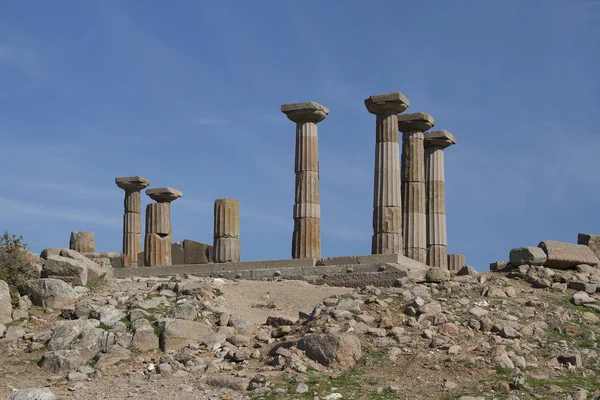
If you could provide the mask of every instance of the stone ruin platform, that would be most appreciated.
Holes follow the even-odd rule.
[[[425,264],[398,254],[377,254],[371,255],[332,257],[319,259],[310,258],[279,260],[253,261],[230,263],[216,263],[128,268],[117,268],[113,270],[113,278],[156,277],[164,277],[185,274],[206,277],[255,280],[286,279],[304,280],[316,284],[327,284],[331,286],[341,286],[352,287],[369,285],[378,286],[393,286],[397,280],[406,277],[416,280],[424,280],[425,273],[429,267]]]

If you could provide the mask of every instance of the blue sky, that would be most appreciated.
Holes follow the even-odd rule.
[[[231,197],[240,199],[242,258],[246,260],[290,258],[294,188],[294,124],[278,111],[282,103],[316,101],[330,108],[330,116],[319,125],[323,256],[370,253],[375,129],[375,118],[366,111],[363,100],[373,94],[401,91],[412,101],[408,112],[429,112],[437,121],[436,129],[450,130],[459,142],[445,151],[449,252],[467,254],[468,264],[486,270],[490,261],[507,258],[509,249],[550,239],[576,242],[577,232],[600,233],[600,174],[597,169],[600,140],[596,119],[600,105],[600,0],[497,2],[473,0],[415,2],[401,1],[306,1],[300,2],[106,1],[24,2],[4,1],[0,6],[0,158],[5,169],[0,176],[0,218],[3,230],[23,235],[33,250],[67,246],[71,230],[94,230],[99,251],[121,251],[122,192],[114,183],[115,176],[142,175],[155,187],[169,186],[183,191],[184,197],[171,205],[174,238],[212,242],[212,210],[214,198]]]

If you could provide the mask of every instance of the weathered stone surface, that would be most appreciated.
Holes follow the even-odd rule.
[[[212,246],[207,244],[187,239],[183,241],[184,257],[184,264],[202,264],[206,263],[211,262]]]
[[[511,264],[507,261],[496,261],[491,263],[490,264],[490,271],[501,271],[507,268]]]
[[[595,299],[585,292],[577,292],[572,295],[571,300],[575,305],[581,305],[589,303],[594,303]]]
[[[450,280],[450,274],[448,270],[442,268],[434,267],[427,270],[425,278],[427,282],[438,283],[444,282]]]
[[[31,388],[19,390],[11,394],[8,398],[8,400],[56,400],[57,398],[52,391],[48,388]]]
[[[292,258],[321,258],[321,252],[320,221],[320,218],[296,218],[294,221],[294,229],[292,237]]]
[[[600,258],[600,235],[589,234],[583,233],[578,233],[578,244],[587,246],[591,249],[598,258]]]
[[[179,349],[191,343],[198,343],[213,333],[212,329],[209,326],[199,322],[185,320],[164,318],[162,321],[163,329],[161,336],[161,346],[164,351]]]
[[[145,240],[144,265],[149,266],[168,266],[172,265],[171,250],[172,240],[171,235],[162,235],[154,233],[147,233]]]
[[[133,190],[138,191],[150,185],[150,181],[140,176],[129,176],[127,177],[119,177],[115,178],[115,182],[117,186],[125,190]]]
[[[479,275],[479,274],[473,267],[466,265],[460,269],[457,273],[458,276],[471,276],[475,277]]]
[[[12,321],[12,312],[13,310],[11,300],[10,292],[8,284],[4,281],[0,280],[0,324],[8,323]]]
[[[61,280],[49,278],[41,279],[29,281],[27,283],[28,287],[27,292],[30,296],[32,303],[37,306],[52,308],[60,308],[66,305],[71,304],[79,297],[79,294],[73,289],[71,285]]]
[[[312,102],[306,102],[287,104],[281,105],[281,112],[287,115],[290,120],[297,123],[309,122],[316,123],[322,121],[330,112],[328,108],[318,103],[310,101]]]
[[[57,351],[46,351],[43,356],[39,364],[41,368],[49,372],[54,373],[67,372],[76,370],[80,366],[84,364],[84,359],[79,350],[59,350]]]
[[[547,260],[545,266],[550,268],[563,269],[572,268],[579,264],[585,264],[593,266],[597,266],[599,262],[598,258],[588,246],[555,241],[542,241],[538,246],[547,254]]]
[[[515,248],[511,249],[510,254],[510,263],[514,265],[521,265],[525,264],[532,265],[544,265],[547,260],[547,255],[541,248],[537,247],[523,247],[519,248]]]
[[[93,284],[105,280],[111,277],[112,269],[111,265],[106,266],[102,266],[80,253],[76,251],[68,249],[61,249],[60,256],[80,261],[86,265],[87,273],[87,284]]]
[[[239,238],[240,230],[239,201],[235,199],[224,198],[215,200],[214,207],[214,238]]]
[[[60,256],[49,256],[43,264],[41,276],[44,278],[52,278],[59,279],[71,284],[85,286],[88,281],[88,273],[86,264],[79,260],[77,260]]]
[[[166,202],[161,203],[151,203],[146,206],[146,233],[154,233],[163,235],[167,235],[171,233],[170,214],[170,203]]]
[[[100,321],[95,319],[81,319],[77,320],[59,321],[47,344],[47,350],[51,351],[62,350],[78,350],[83,354],[94,354],[102,349],[105,344],[103,340],[107,332],[100,328]]]
[[[221,238],[215,238],[214,242],[213,251],[213,257],[215,263],[233,262],[239,262],[241,257],[240,240],[239,238],[227,237]]]
[[[114,268],[122,268],[125,266],[124,261],[124,254],[116,252],[98,252],[94,253],[84,253],[83,255],[94,262],[99,263],[101,259],[108,259],[110,264]],[[143,261],[143,256],[142,259]]]
[[[410,103],[409,99],[399,92],[392,92],[392,93],[372,95],[364,101],[366,107],[369,112],[373,114],[390,113],[396,114],[401,113],[409,107]]]
[[[238,391],[244,391],[248,388],[249,380],[243,378],[231,376],[223,375],[214,375],[212,376],[206,376],[205,382],[207,385],[219,388],[225,388]]]
[[[198,314],[197,308],[193,305],[189,303],[182,303],[176,305],[167,311],[165,315],[166,318],[170,318],[188,320],[193,320],[197,318]]]
[[[182,197],[182,192],[178,190],[170,188],[153,188],[151,189],[147,189],[145,193],[153,200],[159,203],[163,203],[165,202],[169,203],[181,197]]]
[[[451,271],[457,271],[459,270],[466,265],[466,256],[463,254],[448,254],[448,269]]]
[[[75,231],[71,232],[69,249],[82,253],[92,253],[96,251],[95,239],[94,232],[84,231]]]
[[[307,357],[318,362],[323,365],[329,367],[338,367],[342,369],[351,367],[362,355],[361,344],[356,336],[345,334],[310,334],[303,337],[298,343],[298,348],[305,351]]]
[[[171,259],[172,265],[180,265],[185,264],[184,253],[184,247],[182,242],[176,242],[171,244]]]

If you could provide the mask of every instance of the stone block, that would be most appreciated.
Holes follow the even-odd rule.
[[[169,203],[181,197],[182,197],[182,192],[171,188],[154,188],[146,190],[146,195],[150,197],[153,200],[159,203]]]
[[[546,267],[560,269],[574,268],[577,264],[586,264],[592,266],[598,265],[599,260],[595,253],[587,246],[555,241],[543,241],[538,245],[547,255]]]
[[[42,278],[50,278],[59,279],[74,285],[85,286],[88,282],[88,273],[86,264],[79,260],[60,256],[49,256],[46,260],[43,265],[41,274]]]
[[[402,233],[402,218],[401,207],[380,206],[382,207],[376,206],[373,211],[373,226],[374,232],[383,233]]]
[[[180,349],[188,345],[193,343],[197,344],[210,335],[213,334],[211,327],[203,323],[186,320],[172,319],[165,318],[163,321],[163,328],[161,338],[161,346],[163,351],[166,351]]]
[[[433,117],[427,113],[421,112],[416,113],[402,114],[398,115],[398,130],[401,132],[417,132],[415,131],[423,132],[430,129],[435,125],[435,121]]]
[[[588,246],[594,253],[600,259],[600,235],[589,234],[583,233],[578,233],[578,244]]]
[[[525,264],[532,265],[544,265],[547,260],[547,255],[541,248],[537,247],[523,247],[519,248],[513,248],[510,252],[510,257],[509,257],[511,265],[521,265]]]
[[[124,268],[124,256],[122,253],[114,252],[98,252],[94,253],[86,253],[82,255],[95,262],[99,259],[109,259],[111,264],[113,268]]]
[[[287,115],[288,119],[297,123],[310,122],[317,123],[323,120],[328,115],[330,111],[327,107],[315,102],[300,102],[302,103],[283,104],[281,107],[281,112]]]
[[[366,107],[369,113],[376,114],[388,113],[393,114],[401,113],[409,107],[410,103],[409,99],[399,92],[392,92],[392,93],[372,95],[364,101]]]
[[[241,257],[240,244],[240,238],[225,237],[223,238],[216,238],[214,242],[213,251],[214,263],[239,262]]]
[[[170,203],[152,203],[147,205],[146,212],[146,232],[164,235],[167,235],[171,233],[170,215]]]
[[[214,238],[239,238],[240,230],[239,201],[234,199],[217,199],[214,204]]]
[[[496,261],[491,263],[490,264],[490,271],[501,271],[507,269],[511,264],[507,261]]]
[[[456,139],[454,135],[449,132],[445,130],[436,130],[434,131],[430,131],[424,133],[425,146],[436,146],[440,147],[445,148],[453,144],[456,144]]]
[[[129,176],[127,177],[119,177],[115,178],[115,182],[117,186],[125,190],[140,190],[150,185],[150,181],[140,176]]]
[[[148,233],[145,239],[144,262],[145,266],[168,266],[172,265],[171,260],[171,248],[172,240],[171,235],[161,235],[154,233]]]
[[[0,324],[5,324],[12,321],[12,313],[13,309],[12,306],[11,297],[8,284],[4,281],[0,280]]]
[[[292,237],[292,258],[321,258],[320,218],[296,218],[294,221],[294,229]]]
[[[83,253],[95,252],[96,250],[94,232],[84,231],[75,231],[71,232],[69,248],[78,252]]]
[[[184,264],[200,264],[207,263],[211,261],[212,250],[212,246],[207,244],[187,239],[183,241],[184,257]]]
[[[184,254],[184,244],[181,242],[176,242],[171,244],[171,259],[172,265],[179,265],[186,264]]]
[[[128,212],[124,214],[123,230],[124,234],[141,234],[142,230],[141,215],[138,213],[134,213]]]
[[[372,240],[372,254],[402,254],[402,233],[379,233],[373,235]]]

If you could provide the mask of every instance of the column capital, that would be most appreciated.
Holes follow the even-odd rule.
[[[131,190],[138,191],[143,189],[150,185],[150,181],[140,176],[130,176],[126,177],[119,177],[115,178],[115,182],[118,187],[125,190]]]
[[[405,114],[398,115],[398,130],[403,133],[408,132],[424,132],[431,128],[435,125],[435,121],[433,117],[426,113],[420,112],[415,113]]]
[[[159,203],[163,203],[167,202],[169,203],[177,199],[182,196],[182,192],[171,188],[154,188],[146,190],[146,194],[153,200]]]
[[[446,148],[456,143],[456,138],[449,132],[445,130],[435,130],[437,131],[424,132],[424,147],[437,147]]]
[[[363,101],[368,111],[373,114],[394,113],[399,114],[406,110],[410,105],[409,99],[399,92],[392,92],[392,93],[373,95]]]
[[[299,103],[283,104],[281,107],[281,112],[287,115],[288,119],[296,123],[309,122],[317,123],[326,118],[330,111],[327,107],[315,102],[301,102]]]

